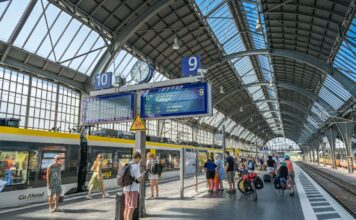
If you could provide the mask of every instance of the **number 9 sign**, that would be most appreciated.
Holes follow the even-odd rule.
[[[197,75],[198,74],[198,70],[200,67],[200,56],[196,55],[198,56],[195,56],[183,57],[181,64],[182,70],[182,76],[184,77]]]

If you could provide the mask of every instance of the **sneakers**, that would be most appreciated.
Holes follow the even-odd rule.
[[[104,193],[102,197],[104,198],[102,199],[109,197],[111,195],[105,192],[105,195]]]
[[[92,199],[91,195],[87,195],[86,198],[86,199],[91,200],[92,200]]]

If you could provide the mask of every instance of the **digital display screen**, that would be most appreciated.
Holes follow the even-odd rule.
[[[88,97],[83,99],[83,103],[82,122],[84,124],[107,123],[125,121],[129,120],[133,120],[134,108],[134,93],[120,93],[118,94],[114,94]]]
[[[210,88],[207,83],[200,83],[178,85],[176,86],[165,87],[152,89],[143,91],[141,98],[141,118],[154,118],[177,117],[192,117],[206,115],[210,113],[211,105],[209,101],[210,93]]]

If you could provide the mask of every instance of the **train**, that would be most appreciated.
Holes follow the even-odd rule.
[[[102,171],[105,184],[107,188],[111,188],[116,187],[116,177],[118,169],[126,163],[130,161],[134,148],[134,140],[118,138],[112,138],[96,136],[87,136],[84,142],[80,134],[74,134],[33,130],[0,126],[0,208],[16,207],[30,203],[42,202],[47,200],[46,176],[46,169],[53,161],[54,155],[60,155],[62,167],[62,184],[65,194],[79,192],[85,190],[91,175],[90,169],[97,155],[102,153],[104,163]],[[186,173],[194,173],[196,168],[195,159],[197,152],[199,160],[198,170],[201,170],[210,153],[222,153],[221,149],[210,148],[146,141],[147,151],[156,154],[159,158],[163,166],[162,178],[171,178],[179,175],[180,149],[185,147],[186,157],[185,165],[186,167]]]
[[[345,149],[336,149],[335,158],[336,156],[336,166],[338,167],[347,169],[348,165]],[[332,165],[331,152],[330,150],[326,150],[325,155],[325,157],[322,152],[319,152],[319,162],[323,165],[325,160],[326,165]],[[356,158],[356,148],[353,148],[353,158],[354,158]],[[353,161],[353,169],[356,169],[356,163],[355,159]]]

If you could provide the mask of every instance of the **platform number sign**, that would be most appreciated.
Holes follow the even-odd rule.
[[[200,67],[200,56],[196,55],[198,56],[195,56],[183,57],[181,64],[182,70],[182,76],[184,77],[197,75],[198,74],[198,70]]]
[[[108,72],[104,73],[96,74],[95,79],[95,90],[104,89],[110,88],[112,85],[112,72]]]

